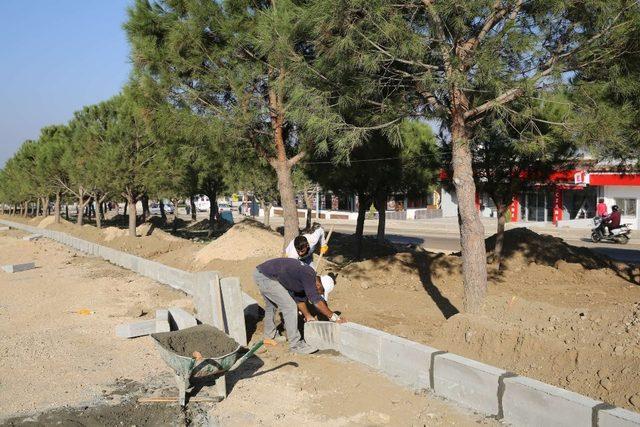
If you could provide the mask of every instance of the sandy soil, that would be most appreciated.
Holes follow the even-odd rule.
[[[155,309],[176,306],[192,310],[191,300],[184,294],[98,259],[81,256],[61,245],[44,239],[34,242],[21,241],[11,234],[0,233],[0,264],[35,261],[37,269],[11,274],[0,271],[0,377],[0,417],[12,414],[95,401],[109,391],[120,377],[141,382],[165,370],[164,363],[157,358],[151,342],[145,339],[125,340],[116,338],[114,331],[117,324],[134,321],[136,317],[148,312],[153,317]],[[82,315],[76,312],[88,308],[94,314]]]
[[[121,422],[139,425],[184,424],[185,416],[174,403],[135,404],[139,397],[176,396],[172,373],[157,354],[149,337],[127,340],[115,338],[115,324],[135,320],[130,314],[175,305],[191,309],[190,301],[181,293],[94,258],[83,256],[47,239],[31,242],[18,240],[22,233],[11,231],[0,234],[0,261],[7,262],[36,261],[37,269],[10,275],[0,271],[0,292],[3,296],[0,313],[0,420],[19,415],[29,415],[28,423],[90,425]],[[219,404],[189,404],[188,417],[199,411],[222,426],[267,425],[327,425],[499,425],[496,421],[460,409],[433,396],[415,394],[374,372],[341,357],[328,354],[308,356],[293,355],[281,346],[262,350],[240,369],[228,375],[229,397]],[[80,315],[75,312],[84,307],[95,312],[90,315]],[[10,425],[24,425],[22,419],[10,420]]]
[[[586,249],[569,246],[556,237],[539,235],[523,228],[507,231],[505,271],[490,276],[488,298],[480,316],[461,314],[463,294],[460,257],[369,243],[365,248],[365,261],[351,261],[350,237],[334,233],[327,269],[337,275],[337,286],[331,297],[331,307],[341,311],[351,320],[468,357],[636,411],[640,411],[640,293],[640,270],[620,263],[614,263]],[[119,238],[105,244],[180,268],[190,270],[220,270],[223,276],[239,276],[244,289],[256,299],[262,301],[250,277],[255,266],[266,259],[267,255],[248,257],[246,250],[232,259],[212,259],[205,263],[195,262],[196,254],[204,249],[216,253],[236,253],[239,242],[251,242],[265,252],[281,243],[281,237],[246,223],[231,230],[207,246],[187,240],[169,242],[151,235],[135,239]],[[51,225],[56,228],[104,243],[101,232],[90,226]],[[493,242],[489,238],[488,247],[492,248]]]

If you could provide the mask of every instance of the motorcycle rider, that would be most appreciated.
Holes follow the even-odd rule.
[[[603,226],[609,229],[609,235],[615,229],[620,228],[621,214],[617,205],[613,205],[611,209],[612,210],[611,214],[604,218]]]

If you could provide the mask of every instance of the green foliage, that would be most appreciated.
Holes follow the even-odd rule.
[[[439,158],[436,140],[429,125],[416,121],[406,120],[400,126],[400,144],[394,146],[382,131],[373,131],[366,143],[354,149],[348,164],[334,164],[329,156],[319,157],[306,166],[309,175],[323,187],[337,194],[346,195],[358,194],[362,197],[372,198],[378,195],[387,195],[395,193],[406,193],[412,196],[419,197],[429,193],[436,181],[439,168]]]
[[[640,13],[635,7],[626,12],[626,17],[633,22],[630,30],[620,29],[616,34],[619,43],[622,47],[622,53],[611,58],[608,64],[604,67],[595,64],[586,68],[574,78],[571,96],[576,114],[574,127],[579,143],[598,157],[637,162],[640,157],[640,55]]]

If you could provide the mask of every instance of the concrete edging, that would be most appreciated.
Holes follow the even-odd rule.
[[[338,324],[330,322],[310,322],[305,324],[305,338],[309,344],[319,348],[336,350],[346,357],[383,373],[396,382],[415,390],[427,390],[468,408],[519,426],[547,426],[640,427],[640,414],[612,406],[585,396],[526,377],[522,377],[499,368],[411,341],[379,330],[354,323]]]

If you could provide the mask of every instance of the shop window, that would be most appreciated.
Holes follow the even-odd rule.
[[[636,199],[629,199],[615,198],[614,201],[619,208],[623,215],[628,216],[636,216]]]

